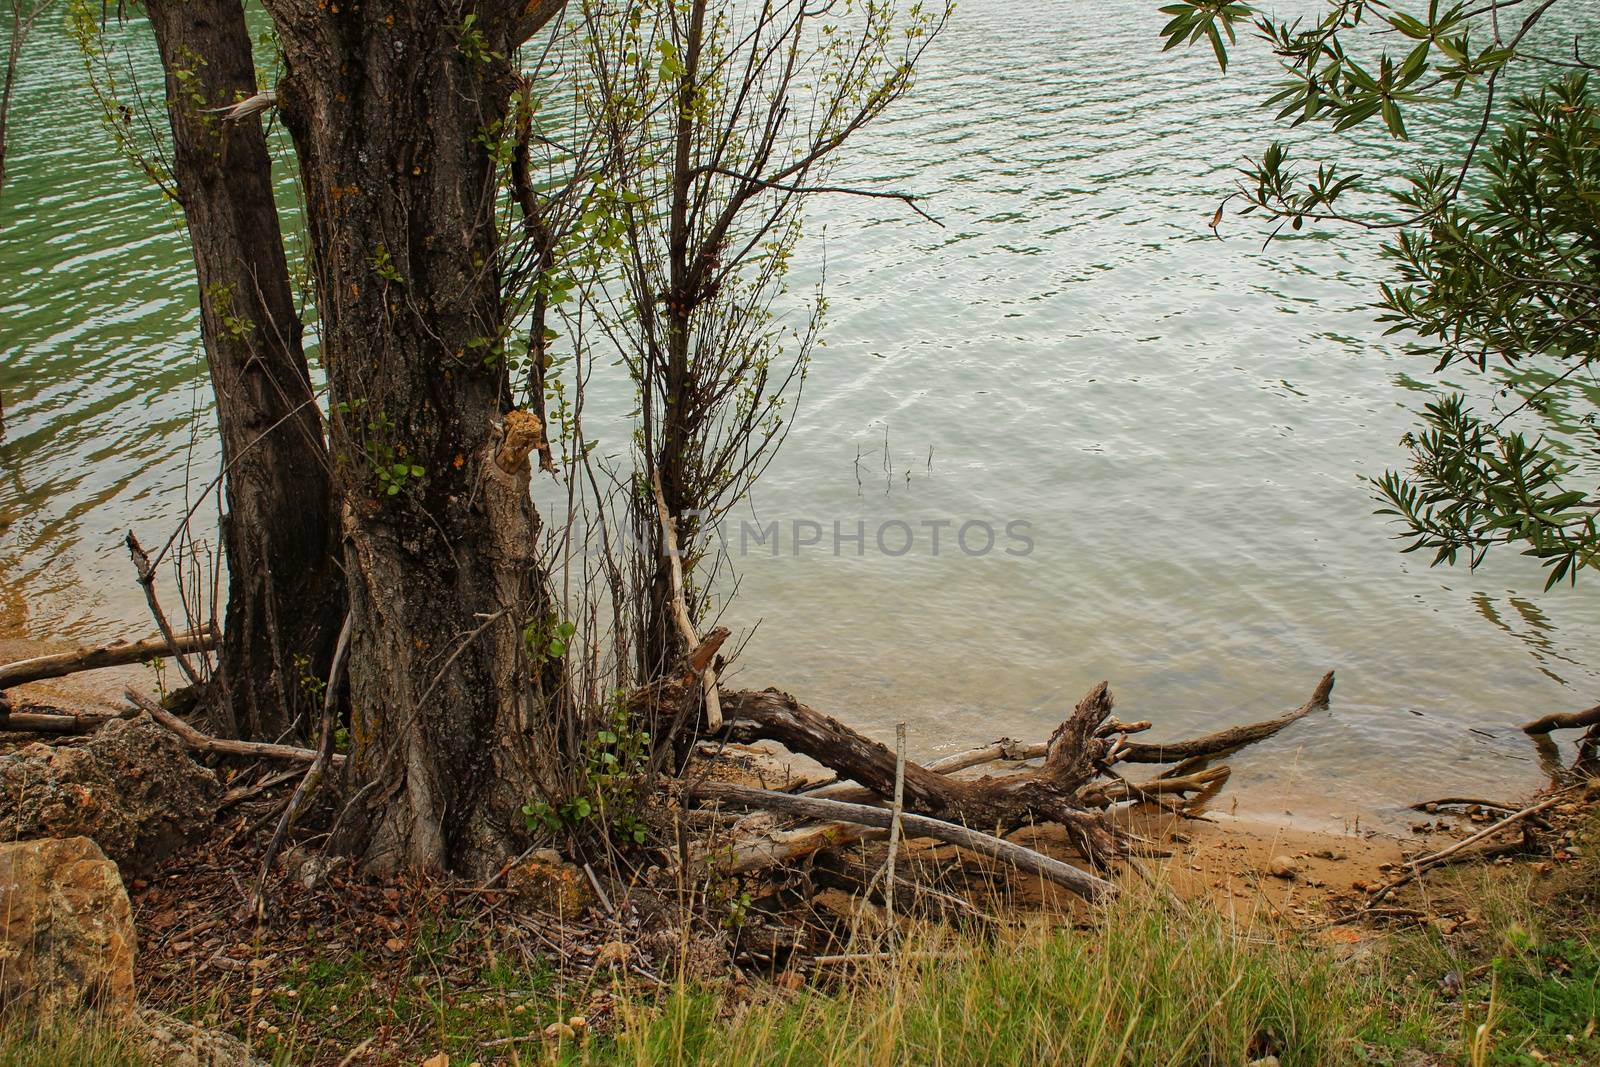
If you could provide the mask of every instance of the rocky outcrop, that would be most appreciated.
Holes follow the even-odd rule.
[[[81,837],[0,843],[0,1008],[18,1007],[40,1016],[91,1010],[104,1017],[125,1014],[134,1009],[133,969],[136,943],[130,904],[117,868],[90,838]]]
[[[211,822],[220,788],[214,773],[193,763],[182,743],[165,729],[142,718],[109,722],[82,743],[70,745],[33,744],[0,756],[0,841],[79,836],[91,837],[126,874],[140,873],[167,856]]]

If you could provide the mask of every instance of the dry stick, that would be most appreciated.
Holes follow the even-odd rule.
[[[126,698],[151,716],[154,721],[173,732],[192,749],[203,753],[257,758],[278,759],[309,763],[317,758],[316,750],[278,744],[240,741],[216,738],[202,733],[136,690],[128,687],[125,691]],[[332,761],[340,764],[346,757],[336,754]]]
[[[673,598],[673,613],[676,624],[687,649],[695,649],[700,643],[687,608],[680,552],[674,523],[667,509],[658,470],[652,473],[652,485],[664,541],[663,546],[668,555]],[[722,730],[723,722],[716,672],[708,663],[701,676],[708,732],[715,734]]]
[[[1600,705],[1582,711],[1550,714],[1525,724],[1520,728],[1526,733],[1536,735],[1544,735],[1559,729],[1573,729],[1593,726],[1600,723]]]
[[[615,915],[615,908],[600,882],[593,868],[589,863],[584,863],[584,869],[590,884],[608,915]]]
[[[147,554],[131,529],[124,540],[137,571],[139,584],[143,587],[147,602],[159,630],[166,641],[170,653],[176,661],[182,673],[198,688],[202,685],[200,677],[179,647],[171,627],[160,605],[155,589],[156,573]]]
[[[1228,779],[1232,771],[1226,766],[1219,766],[1190,775],[1174,777],[1160,777],[1142,784],[1120,779],[1089,786],[1079,794],[1086,804],[1109,805],[1125,800],[1138,799],[1142,800],[1173,793],[1201,792],[1219,785]]]
[[[1410,810],[1429,812],[1430,808],[1461,806],[1473,806],[1510,812],[1520,810],[1514,805],[1480,798],[1458,797],[1445,797],[1434,800],[1421,802],[1410,806]]]
[[[301,772],[295,768],[268,776],[251,785],[238,787],[227,791],[219,800],[217,806],[218,812],[287,782],[298,776]]]
[[[138,708],[119,712],[65,712],[59,713],[37,712],[11,712],[0,703],[0,732],[70,735],[86,734],[93,732],[108,722],[121,718],[130,718],[138,714]]]
[[[906,953],[884,952],[868,952],[815,956],[811,962],[819,966],[877,962],[896,958],[905,959],[935,959],[952,957],[955,953],[931,951],[915,951]]]
[[[1115,884],[1065,863],[1009,841],[948,822],[906,812],[900,817],[908,833],[932,838],[988,856],[1054,882],[1091,901],[1114,898],[1120,891]],[[874,807],[781,793],[722,783],[706,783],[694,789],[694,795],[702,799],[717,800],[811,818],[846,822],[881,828],[890,828],[894,817],[891,811]]]
[[[13,662],[0,666],[0,690],[36,681],[65,676],[88,670],[141,663],[152,658],[170,656],[173,644],[184,653],[210,650],[215,644],[215,634],[209,625],[175,636],[171,643],[164,635],[135,642],[119,641],[76,651],[52,654]]]
[[[307,801],[320,784],[334,754],[337,694],[349,648],[353,625],[353,612],[347,611],[338,636],[327,683],[324,688],[318,746],[315,758],[297,786],[283,812],[263,858],[255,895],[255,911],[258,922],[265,918],[265,896],[266,880],[285,836]]]
[[[927,770],[942,774],[948,774],[1001,760],[1024,761],[1046,756],[1048,743],[1025,744],[1010,738],[1001,738],[989,745],[951,755],[924,765]],[[875,799],[877,795],[870,790],[850,782],[834,781],[801,791],[801,795],[855,802]]]
[[[894,884],[896,880],[896,862],[901,830],[904,802],[906,722],[900,720],[896,727],[896,769],[887,858],[885,866],[887,886],[885,901],[890,945],[894,948]]]
[[[1522,809],[1487,827],[1483,830],[1433,854],[1407,862],[1408,872],[1400,878],[1387,883],[1374,894],[1368,906],[1378,903],[1394,890],[1416,879],[1427,869],[1442,863],[1452,856],[1508,827],[1518,823],[1563,801],[1577,787],[1570,787],[1551,795],[1541,802]]]

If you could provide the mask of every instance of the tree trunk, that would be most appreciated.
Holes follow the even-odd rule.
[[[330,465],[303,349],[274,198],[270,157],[258,117],[226,121],[208,109],[225,107],[257,92],[251,41],[240,0],[148,0],[147,8],[166,72],[166,95],[174,142],[173,171],[188,224],[201,294],[202,333],[215,392],[228,506],[221,530],[230,579],[220,671],[238,737],[273,739],[292,728],[303,674],[325,677],[343,612],[342,580],[336,564]]]
[[[331,420],[353,629],[348,668],[352,717],[349,784],[356,799],[347,848],[374,874],[403,869],[490,873],[524,841],[519,807],[533,797],[554,795],[563,751],[561,661],[549,653],[550,631],[560,620],[534,549],[541,523],[529,497],[527,451],[537,446],[535,415],[509,411],[510,385],[503,356],[509,331],[497,255],[498,156],[510,146],[508,103],[515,84],[510,57],[527,29],[520,4],[373,1],[357,5],[268,0],[287,62],[277,99],[300,158],[333,411]]]
[[[680,549],[684,604],[693,623],[697,605],[690,581],[694,567],[694,544],[698,532],[686,511],[705,503],[694,493],[700,448],[695,432],[703,418],[693,394],[690,366],[693,343],[693,314],[706,297],[694,291],[699,282],[691,258],[690,216],[693,205],[695,165],[695,136],[701,105],[697,102],[707,3],[703,0],[691,0],[682,70],[674,92],[675,110],[673,172],[668,226],[667,289],[660,314],[663,337],[647,390],[661,389],[654,411],[659,424],[659,448],[651,460]],[[673,618],[675,594],[671,573],[673,564],[663,530],[656,523],[657,530],[650,543],[656,544],[638,648],[641,683],[667,675],[688,647]]]

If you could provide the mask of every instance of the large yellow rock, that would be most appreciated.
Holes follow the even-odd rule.
[[[119,1015],[134,1009],[134,962],[136,943],[130,903],[117,868],[92,839],[81,837],[0,843],[0,1008],[18,1006],[37,1015],[79,1012],[86,1009],[105,1015]]]

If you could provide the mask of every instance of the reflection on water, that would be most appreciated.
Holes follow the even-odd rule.
[[[735,674],[737,683],[784,686],[883,735],[904,718],[917,751],[941,751],[999,735],[1042,737],[1093,682],[1109,677],[1127,718],[1153,717],[1171,731],[1200,730],[1298,705],[1325,669],[1339,670],[1333,708],[1233,761],[1250,805],[1349,818],[1347,805],[1317,795],[1359,793],[1379,809],[1493,780],[1533,785],[1540,773],[1532,748],[1512,726],[1535,712],[1595,702],[1600,609],[1589,590],[1542,593],[1538,568],[1510,554],[1477,574],[1398,554],[1361,478],[1405,460],[1397,444],[1431,385],[1431,366],[1383,337],[1368,309],[1381,268],[1368,234],[1307,230],[1264,250],[1248,225],[1229,218],[1218,241],[1206,227],[1233,165],[1260,144],[1255,75],[1217,76],[1205,55],[1156,58],[1158,15],[1145,0],[1118,0],[1089,28],[1065,0],[1030,6],[1026,35],[1011,3],[965,3],[907,105],[861,140],[837,181],[924,192],[943,230],[872,201],[829,200],[813,210],[804,271],[826,272],[831,321],[791,438],[737,522],[817,525],[819,543],[739,553],[742,586],[725,619],[755,633]],[[0,224],[0,377],[10,424],[0,488],[4,583],[27,597],[27,631],[84,635],[144,626],[142,604],[118,545],[126,525],[164,535],[183,510],[186,457],[201,487],[216,469],[185,242],[167,212],[105,147],[72,65],[51,61],[64,39],[42,30],[29,49],[17,107],[24,117]],[[1028,523],[1031,552],[969,554],[951,540],[963,523]],[[923,535],[903,554],[884,552],[874,534],[897,522]],[[595,410],[626,410],[620,382],[598,385]],[[607,442],[628,437],[596,419],[589,429]],[[1553,389],[1558,414],[1586,404]],[[1391,146],[1350,141],[1352,159]]]
[[[1512,610],[1517,618],[1513,621],[1505,617],[1495,599],[1482,592],[1472,593],[1472,602],[1483,617],[1507,634],[1523,642],[1539,666],[1540,671],[1558,684],[1565,684],[1565,679],[1557,672],[1558,664],[1583,671],[1585,664],[1562,651],[1557,642],[1559,636],[1547,615],[1533,602],[1510,593],[1504,595],[1504,604]]]

